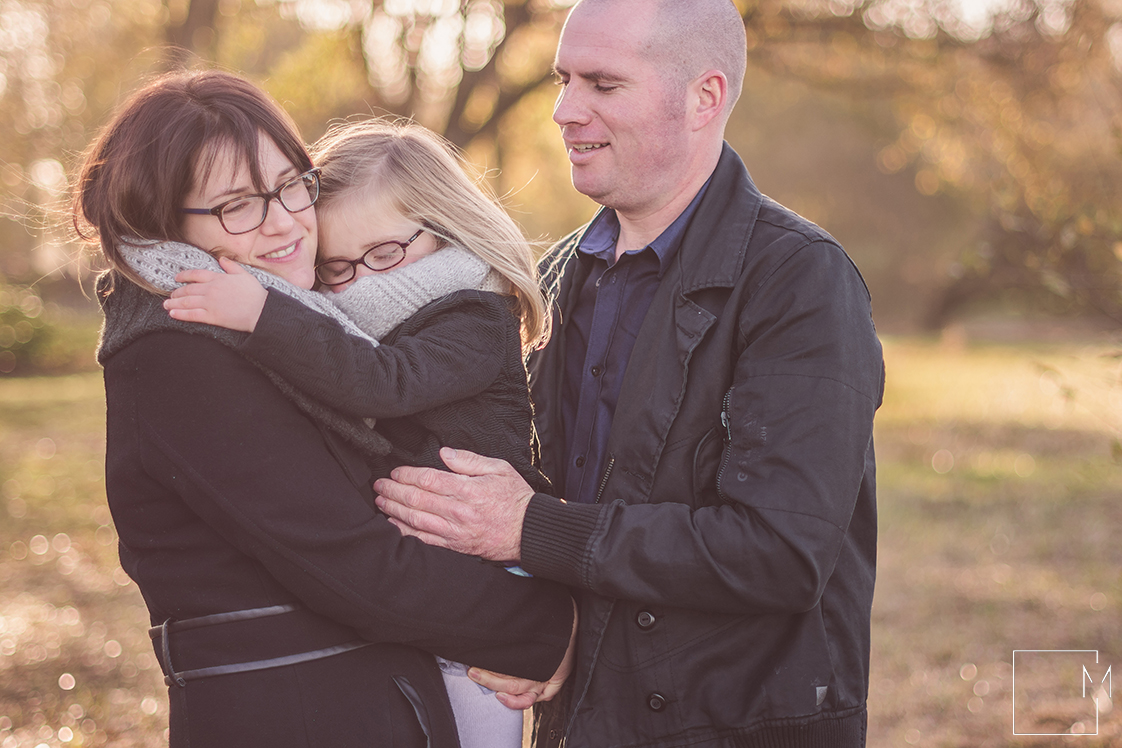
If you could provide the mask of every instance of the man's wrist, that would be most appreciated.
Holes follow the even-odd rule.
[[[575,586],[582,585],[586,551],[599,525],[605,508],[601,505],[571,503],[545,494],[535,493],[529,500],[523,522],[521,541],[521,566],[532,574]]]

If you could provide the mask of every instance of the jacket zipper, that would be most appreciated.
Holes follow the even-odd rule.
[[[718,497],[727,501],[727,497],[723,493],[721,489],[721,483],[724,472],[731,457],[731,428],[729,412],[731,401],[731,389],[725,393],[722,403],[722,409],[720,415],[721,423],[725,430],[724,437],[724,443],[725,447],[723,451],[722,460],[717,475],[716,484]]]
[[[606,468],[595,498],[594,503],[599,504],[614,465],[614,456],[610,456],[609,462]]]

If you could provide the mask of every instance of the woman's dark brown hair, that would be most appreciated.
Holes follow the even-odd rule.
[[[123,239],[182,240],[180,208],[197,180],[205,181],[218,155],[227,147],[246,160],[254,187],[261,192],[267,189],[259,164],[259,140],[262,135],[271,139],[292,164],[302,171],[313,166],[294,122],[275,101],[253,84],[237,76],[219,71],[170,73],[147,84],[128,99],[86,152],[74,198],[73,215],[75,228],[83,239],[100,241],[102,253],[112,269],[145,288],[150,288],[123,260],[118,246]]]

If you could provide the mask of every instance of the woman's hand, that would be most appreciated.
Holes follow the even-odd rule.
[[[539,702],[548,701],[555,697],[571,673],[573,667],[578,620],[578,612],[574,601],[574,621],[570,641],[562,661],[554,675],[547,682],[538,682],[496,673],[479,668],[469,668],[468,675],[472,680],[496,692],[497,699],[506,707],[516,710],[524,710]]]
[[[246,269],[233,260],[223,257],[218,260],[225,273],[221,273],[200,269],[185,270],[176,276],[176,281],[185,284],[173,291],[171,295],[163,304],[171,317],[183,321],[205,323],[252,334],[259,319],[267,297],[267,291]]]

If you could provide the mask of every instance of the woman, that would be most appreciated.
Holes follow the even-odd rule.
[[[159,78],[129,100],[88,152],[75,203],[75,217],[94,229],[111,270],[100,290],[106,317],[101,350],[107,393],[107,493],[120,539],[121,564],[140,587],[151,614],[153,641],[169,686],[172,746],[287,746],[412,745],[456,746],[456,731],[439,671],[429,654],[543,682],[558,668],[571,635],[572,603],[564,589],[404,538],[373,508],[367,454],[383,446],[366,427],[318,404],[239,354],[240,334],[171,320],[145,282],[124,262],[124,250],[150,241],[179,240],[270,271],[299,290],[311,287],[315,257],[317,176],[290,119],[261,91],[231,74],[204,72]]]

